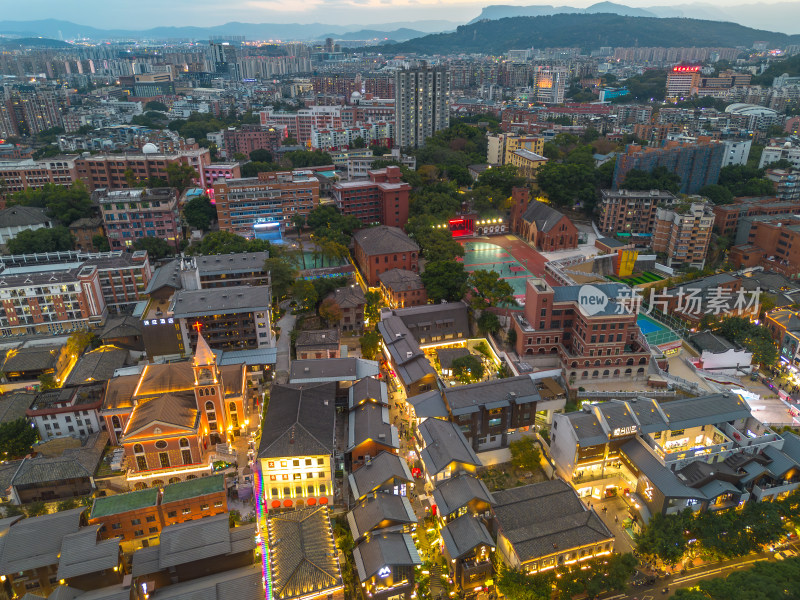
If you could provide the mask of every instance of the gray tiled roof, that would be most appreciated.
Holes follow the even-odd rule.
[[[338,349],[340,338],[339,333],[337,329],[326,329],[322,330],[309,330],[299,331],[295,345],[298,350],[308,347],[313,348],[331,348]]]
[[[469,349],[465,348],[440,348],[436,350],[437,358],[442,369],[451,369],[454,360],[471,355]]]
[[[167,287],[177,290],[183,289],[180,276],[180,259],[175,259],[168,262],[155,270],[151,279],[144,293],[149,295],[157,291],[162,288]]]
[[[84,507],[25,519],[10,526],[6,534],[0,537],[0,574],[10,574],[37,568],[58,564],[63,540],[65,536],[75,533],[79,530],[80,522]]]
[[[26,458],[12,479],[12,485],[19,486],[57,482],[66,479],[88,479],[93,475],[78,462],[68,458],[59,457],[55,458],[36,457],[34,458]]]
[[[0,423],[4,423],[17,420],[26,416],[26,411],[30,408],[36,397],[37,393],[15,390],[0,396]]]
[[[8,351],[2,369],[6,373],[55,369],[59,354],[61,350],[61,346],[32,346],[34,347],[21,348]]]
[[[246,567],[226,571],[213,575],[187,581],[158,588],[148,596],[153,600],[263,600],[265,596],[262,568],[260,562]],[[82,597],[77,600],[96,600]]]
[[[397,373],[404,385],[409,386],[427,376],[435,376],[436,372],[420,348],[416,340],[401,319],[396,316],[384,316],[377,326],[379,331],[395,365]]]
[[[408,397],[406,401],[413,406],[416,418],[427,418],[431,417],[438,418],[447,418],[449,415],[443,397],[442,393],[439,389],[434,389],[415,396]]]
[[[160,542],[158,546],[140,550],[134,554],[132,572],[134,577],[149,574],[175,566],[201,560],[255,549],[255,523],[231,529],[227,513],[201,519],[168,526],[163,529],[160,535]]]
[[[385,383],[373,377],[367,377],[358,381],[351,386],[348,391],[349,398],[348,405],[351,410],[360,404],[365,401],[373,401],[381,404],[388,405],[388,394],[387,387]]]
[[[401,269],[391,269],[378,275],[380,282],[389,289],[394,292],[412,291],[424,288],[420,275],[412,271]]]
[[[372,577],[384,566],[414,566],[422,563],[410,534],[401,533],[386,533],[373,535],[368,541],[363,541],[354,548],[353,555],[360,581],[365,581]]]
[[[50,600],[73,600],[85,593],[81,591],[66,585],[58,585],[47,598]]]
[[[453,415],[462,415],[477,412],[483,407],[494,408],[509,406],[512,398],[516,404],[536,402],[541,400],[537,384],[530,375],[521,375],[514,377],[487,381],[446,389],[444,393],[448,405]]]
[[[47,216],[43,208],[24,206],[19,205],[3,209],[0,209],[0,227],[22,227],[34,225],[44,225],[54,220]]]
[[[451,422],[438,419],[428,418],[418,426],[418,430],[425,444],[425,448],[421,451],[421,457],[427,473],[432,477],[441,472],[453,462],[463,463],[481,467],[482,463],[457,426]]]
[[[434,304],[430,304],[382,311],[382,321],[393,316],[398,317],[418,341],[422,337],[430,338],[430,334],[423,329],[435,325],[441,329],[435,329],[438,335],[452,333],[455,339],[469,337],[470,332],[467,306],[463,301]]]
[[[684,429],[702,425],[715,424],[747,418],[751,415],[748,404],[734,393],[724,392],[716,394],[711,394],[694,398],[686,398],[660,403],[661,408],[668,418],[670,429]]]
[[[400,229],[396,227],[384,226],[378,226],[360,230],[354,234],[354,240],[357,245],[361,247],[368,256],[401,252],[415,252],[419,251],[419,246],[412,240]]]
[[[735,348],[734,344],[710,331],[705,331],[689,337],[690,343],[695,346],[698,350],[702,351],[707,350],[713,353],[722,353]]]
[[[286,512],[270,518],[268,522],[273,594],[278,598],[292,598],[314,593],[321,594],[330,589],[342,585],[342,577],[335,551],[335,546],[327,507],[315,507]]]
[[[112,378],[116,370],[128,364],[130,353],[126,350],[108,347],[102,347],[84,354],[80,357],[70,373],[64,385],[76,385],[92,381],[104,381]]]
[[[140,336],[143,334],[143,328],[140,320],[129,315],[109,318],[99,336],[103,340],[116,338]]]
[[[545,233],[551,230],[564,216],[563,214],[546,204],[533,200],[529,204],[522,217],[523,220],[530,223],[535,222],[538,230]]]
[[[347,452],[351,451],[356,447],[369,440],[395,449],[399,449],[399,440],[397,428],[390,423],[389,408],[384,406],[369,402],[362,405],[351,411],[348,416],[349,425],[348,430],[348,439]]]
[[[411,483],[413,479],[405,459],[389,452],[384,451],[350,474],[348,478],[352,494],[357,500],[378,489],[389,481],[399,481]]]
[[[333,382],[319,384],[274,384],[271,391],[270,401],[262,428],[262,433],[258,457],[262,458],[332,454],[334,447],[335,421],[335,400],[336,386]]]
[[[367,377],[377,376],[379,373],[378,362],[353,357],[331,358],[296,360],[290,362],[290,383],[315,383],[349,381],[355,381]]]
[[[200,255],[193,257],[196,262],[200,277],[224,274],[249,273],[263,271],[265,262],[269,257],[269,251],[256,252],[232,253],[217,255]]]
[[[433,496],[439,512],[442,516],[447,516],[466,506],[474,500],[490,504],[496,503],[493,496],[481,479],[468,474],[460,474],[439,483],[433,491]]]
[[[115,538],[104,540],[98,540],[98,531],[102,525],[87,526],[75,533],[67,535],[63,538],[57,575],[59,579],[65,579],[82,575],[86,575],[112,569],[119,564],[120,554],[120,538]]]
[[[637,439],[633,439],[620,447],[620,451],[635,465],[666,498],[693,498],[702,500],[706,499],[705,495],[699,490],[690,487],[682,482],[673,471],[663,465],[646,449],[641,441]]]
[[[344,309],[363,307],[366,302],[365,296],[363,290],[357,285],[352,285],[335,289],[328,297],[332,297],[339,306]]]
[[[264,312],[269,310],[271,298],[270,286],[257,286],[241,285],[229,288],[217,288],[194,290],[181,290],[175,293],[170,303],[169,309],[175,318],[187,318],[212,315],[254,312]]]
[[[493,509],[499,528],[512,545],[521,562],[573,548],[614,539],[613,535],[593,511],[586,508],[578,497],[576,492],[563,480],[555,480],[495,492],[496,504]]]
[[[388,493],[378,493],[365,499],[352,510],[347,516],[348,521],[354,540],[358,541],[368,533],[378,528],[382,529],[400,525],[416,523],[417,519],[407,497]]]
[[[448,553],[452,559],[458,559],[465,556],[478,546],[485,545],[493,548],[495,544],[482,521],[476,516],[469,514],[465,514],[447,524],[441,531],[441,536]]]

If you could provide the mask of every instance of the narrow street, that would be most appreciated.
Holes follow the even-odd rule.
[[[280,383],[284,383],[288,382],[290,357],[290,333],[294,328],[296,320],[296,316],[292,314],[287,301],[280,306],[287,311],[282,318],[277,321],[276,326],[280,331],[280,335],[277,341],[277,348],[275,380]]]

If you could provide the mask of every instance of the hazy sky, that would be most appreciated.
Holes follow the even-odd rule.
[[[497,4],[528,6],[536,4],[545,4],[584,7],[594,4],[596,0],[565,0],[555,1],[517,0],[234,0],[137,0],[133,2],[117,2],[106,0],[1,0],[0,20],[28,20],[52,18],[66,20],[95,27],[140,29],[158,26],[181,25],[209,26],[232,21],[248,22],[303,23],[317,22],[335,24],[371,24],[398,21],[413,21],[429,19],[443,19],[463,23],[477,16],[484,5]],[[665,6],[690,4],[689,0],[617,0],[621,4],[632,6]],[[741,0],[705,0],[702,4],[714,4],[724,6],[746,3]]]

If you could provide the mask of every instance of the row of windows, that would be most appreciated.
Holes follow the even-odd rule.
[[[268,461],[268,468],[275,468],[277,463],[282,468],[288,468],[288,460],[284,460],[280,461]],[[293,459],[292,462],[292,466],[299,467],[301,463],[301,459]],[[325,458],[317,458],[316,464],[321,466],[325,464]],[[311,466],[313,463],[313,459],[308,458],[304,460],[305,466]]]
[[[270,497],[273,498],[282,498],[291,497],[292,491],[289,486],[284,486],[281,494],[278,487],[272,487]],[[312,496],[316,495],[315,490],[315,486],[309,485],[306,489],[307,496]],[[303,496],[303,486],[295,486],[294,491],[296,496]],[[327,494],[327,489],[325,484],[319,484],[319,495],[323,495]]]

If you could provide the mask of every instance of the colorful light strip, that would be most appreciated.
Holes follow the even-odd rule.
[[[269,535],[267,523],[267,518],[262,500],[264,493],[262,485],[262,475],[260,469],[254,469],[256,507],[258,520],[258,526],[261,542],[262,570],[266,593],[265,596],[266,600],[272,600],[272,589],[271,574],[269,566]]]

